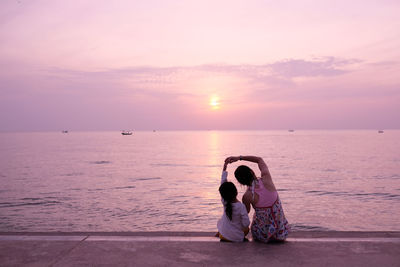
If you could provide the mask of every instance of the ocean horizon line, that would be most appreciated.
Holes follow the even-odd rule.
[[[67,133],[74,132],[78,132],[82,133],[87,132],[120,132],[124,131],[141,132],[269,132],[267,131],[275,132],[286,131],[284,132],[309,131],[346,131],[396,131],[400,130],[400,128],[345,128],[329,129],[317,128],[313,129],[303,128],[274,129],[136,129],[127,129],[129,128],[119,130],[115,129],[101,130],[89,130],[75,129],[64,128],[66,129],[52,130],[0,130],[0,133],[61,133],[67,130]]]

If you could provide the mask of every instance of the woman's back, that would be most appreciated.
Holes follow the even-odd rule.
[[[273,205],[277,199],[278,198],[278,194],[276,190],[275,191],[271,191],[266,188],[263,183],[262,179],[258,179],[256,183],[258,184],[253,186],[255,187],[252,187],[252,191],[253,197],[258,197],[254,199],[256,201],[254,205],[256,207],[269,207]],[[257,195],[254,194],[256,193]]]

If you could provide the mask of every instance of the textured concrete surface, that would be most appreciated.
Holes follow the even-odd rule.
[[[111,233],[0,233],[0,266],[400,266],[400,232],[293,232],[287,242],[279,244],[264,244],[255,242],[237,243],[222,243],[213,237],[213,233],[195,232],[123,232]]]

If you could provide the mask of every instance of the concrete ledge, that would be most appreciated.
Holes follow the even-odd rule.
[[[49,233],[43,232],[39,233],[0,233],[0,241],[114,241],[137,242],[219,242],[219,239],[214,237],[214,233],[208,232],[122,232],[103,232],[105,233],[97,232],[93,233],[89,232],[63,233],[59,233],[53,232]],[[400,232],[317,232],[294,232],[285,242],[351,242],[400,243]]]
[[[201,237],[214,236],[215,232],[202,232],[184,231],[180,232],[170,231],[148,231],[144,232],[0,232],[0,236],[8,236],[12,235],[17,236],[21,235],[22,236],[178,236]],[[352,237],[358,238],[369,237],[395,237],[400,238],[400,231],[294,231],[290,233],[289,237],[294,238],[307,238],[328,237],[326,238],[335,237],[345,237],[347,238]]]
[[[82,236],[82,235],[86,236],[90,235],[91,236],[212,236],[217,232],[196,232],[184,231],[180,232],[168,231],[148,231],[144,232],[143,231],[139,232],[0,232],[0,236],[5,235],[28,235],[32,236],[37,235],[47,235],[52,236],[50,235],[61,236]]]
[[[399,266],[400,260],[400,232],[292,232],[287,242],[276,244],[264,244],[256,242],[234,243],[221,243],[217,238],[213,237],[214,232],[74,232],[70,233],[54,232],[1,232],[0,237],[0,266],[90,266],[94,265],[111,266],[163,266],[167,265],[176,266],[264,266],[268,265],[281,266]]]

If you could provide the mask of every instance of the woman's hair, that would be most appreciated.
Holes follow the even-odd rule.
[[[238,166],[234,173],[235,176],[239,183],[243,185],[251,186],[252,183],[255,178],[255,175],[252,169],[245,165]]]
[[[229,219],[232,220],[232,203],[236,198],[238,193],[235,185],[231,182],[225,182],[220,185],[219,190],[220,193],[222,198],[225,200],[225,212]]]

